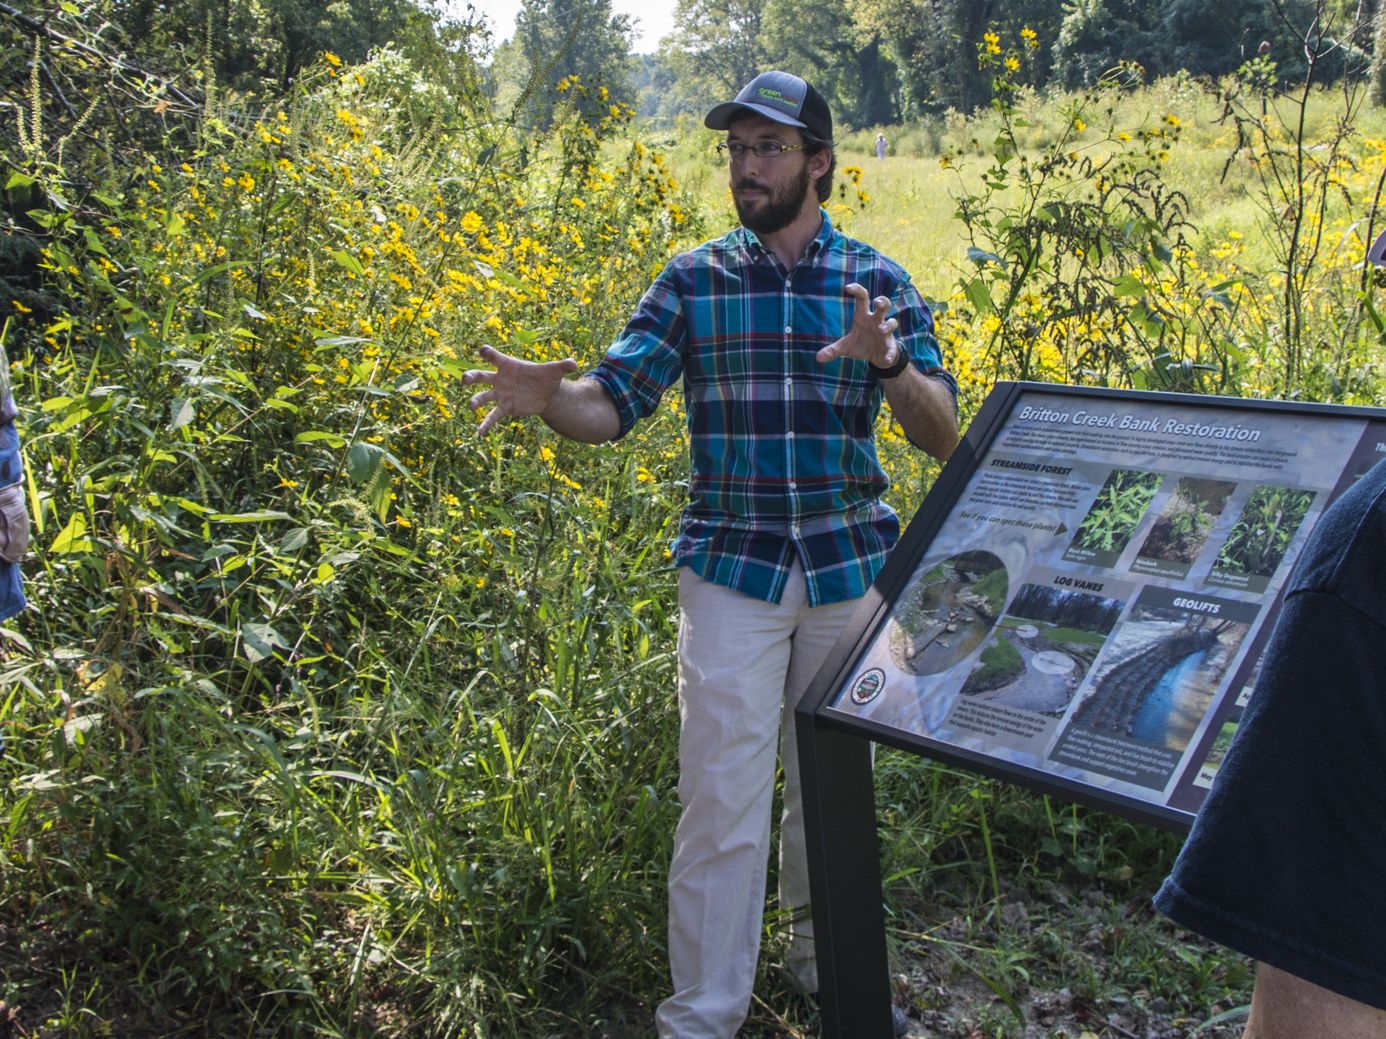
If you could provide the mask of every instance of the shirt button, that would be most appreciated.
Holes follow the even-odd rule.
[[[795,435],[793,431],[788,431],[785,436],[787,440],[793,440]]]
[[[786,325],[783,331],[787,334],[792,332],[792,325]]]
[[[790,481],[788,485],[790,491],[795,491],[797,488],[797,483],[794,481]]]
[[[793,385],[793,381],[792,377],[786,377],[784,381],[784,385],[788,387]]]

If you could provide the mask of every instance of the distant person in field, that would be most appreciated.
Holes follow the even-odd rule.
[[[884,134],[878,132],[875,141],[875,151],[879,161],[884,161],[887,154],[888,144]]]
[[[572,381],[573,359],[537,365],[483,346],[479,353],[496,370],[467,372],[466,382],[490,385],[471,399],[474,410],[493,406],[478,428],[485,434],[503,420],[536,414],[561,435],[593,444],[618,439],[655,410],[665,389],[681,378],[690,449],[689,497],[672,551],[679,574],[680,817],[670,866],[668,943],[674,993],[656,1011],[661,1039],[732,1037],[747,1015],[758,960],[778,745],[785,778],[779,873],[779,899],[791,912],[789,966],[807,994],[817,990],[793,714],[795,706],[898,538],[898,517],[881,499],[889,483],[877,460],[873,432],[883,399],[915,446],[946,459],[957,444],[956,384],[942,366],[931,313],[902,267],[835,229],[822,205],[831,195],[835,158],[829,105],[804,79],[778,70],[760,75],[705,117],[705,126],[726,133],[718,148],[729,162],[731,188],[741,226],[670,261],[648,289],[625,329],[594,368]]]
[[[1258,680],[1230,750],[1174,868],[1155,898],[1155,906],[1177,922],[1260,961],[1244,1039],[1386,1039],[1386,886],[1381,881],[1386,852],[1386,540],[1386,462],[1379,463],[1328,509],[1313,531],[1287,586],[1283,609],[1268,644]]]

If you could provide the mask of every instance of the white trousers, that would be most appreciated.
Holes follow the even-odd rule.
[[[772,605],[704,580],[685,567],[680,570],[679,685],[680,733],[678,790],[682,808],[670,867],[668,945],[674,993],[656,1011],[659,1039],[732,1039],[747,1015],[755,977],[764,908],[777,743],[785,777],[779,864],[779,901],[790,916],[788,965],[805,992],[817,991],[803,822],[793,711],[856,607],[856,601],[809,607],[802,569],[795,563],[780,605]]]

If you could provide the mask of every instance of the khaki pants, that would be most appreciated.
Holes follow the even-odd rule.
[[[780,605],[769,604],[701,579],[685,566],[680,572],[679,684],[681,817],[676,833],[669,879],[669,954],[674,994],[657,1008],[656,1023],[660,1039],[731,1039],[749,1010],[761,936],[777,744],[785,775],[779,875],[779,904],[793,913],[788,964],[805,992],[817,991],[793,710],[856,608],[856,601],[809,607],[802,570],[796,562]]]

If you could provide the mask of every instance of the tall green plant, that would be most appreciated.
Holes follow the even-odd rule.
[[[1357,285],[1343,279],[1337,265],[1324,262],[1341,244],[1333,232],[1333,212],[1339,204],[1365,226],[1355,236],[1368,242],[1382,225],[1376,216],[1382,180],[1371,197],[1348,186],[1359,165],[1354,144],[1357,120],[1368,94],[1367,56],[1352,45],[1366,31],[1362,25],[1342,24],[1325,0],[1317,0],[1310,20],[1298,28],[1305,67],[1303,79],[1285,84],[1268,46],[1217,88],[1224,121],[1235,130],[1235,144],[1222,171],[1225,178],[1234,164],[1245,164],[1253,171],[1254,197],[1261,214],[1261,228],[1275,265],[1267,281],[1276,304],[1261,330],[1269,356],[1275,362],[1273,393],[1278,395],[1340,398],[1349,391],[1347,373],[1365,321],[1371,318],[1379,346],[1386,329],[1377,314],[1365,273]],[[1311,114],[1323,80],[1332,82],[1339,101],[1327,130],[1311,125]],[[1326,310],[1336,310],[1336,321],[1325,322]]]
[[[1062,127],[1038,156],[1024,152],[1019,136],[1031,125],[1022,112],[1020,75],[1039,41],[1026,29],[1015,46],[1003,47],[999,35],[988,33],[978,48],[980,64],[993,75],[993,109],[1000,123],[978,188],[962,188],[956,196],[974,270],[961,280],[961,293],[986,334],[981,361],[997,377],[1182,389],[1219,389],[1228,385],[1235,365],[1224,348],[1234,307],[1224,283],[1199,292],[1186,274],[1188,200],[1165,181],[1163,166],[1180,135],[1180,119],[1172,113],[1127,130],[1117,124],[1120,94],[1139,83],[1139,69],[1128,65],[1113,71],[1062,109]],[[1207,298],[1223,307],[1209,310]]]
[[[561,96],[555,132],[528,137],[423,83],[399,56],[386,51],[363,67],[326,55],[289,97],[251,114],[212,98],[194,137],[141,155],[129,178],[46,229],[42,272],[61,313],[16,312],[31,332],[15,370],[41,551],[28,576],[34,611],[14,623],[0,705],[7,826],[0,841],[0,928],[13,926],[35,891],[46,892],[45,918],[82,961],[123,963],[157,1034],[191,1013],[205,1033],[322,1028],[366,1034],[376,1013],[407,1015],[425,1035],[589,1028],[613,975],[647,979],[663,959],[643,931],[661,899],[660,862],[673,811],[672,742],[657,735],[672,680],[670,614],[661,545],[680,459],[676,424],[667,418],[641,432],[661,445],[639,472],[621,456],[545,447],[523,430],[485,445],[474,436],[460,379],[480,341],[541,358],[572,351],[586,358],[619,327],[650,271],[693,226],[661,158],[642,146],[604,149],[630,115],[617,106],[586,120]],[[5,965],[4,988],[33,1003],[60,980]],[[35,168],[36,190],[60,189],[70,170]]]

